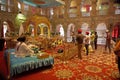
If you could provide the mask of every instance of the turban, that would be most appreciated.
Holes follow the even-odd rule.
[[[87,36],[89,33],[90,32],[86,32]]]
[[[80,29],[78,29],[78,33],[81,33],[83,31]]]

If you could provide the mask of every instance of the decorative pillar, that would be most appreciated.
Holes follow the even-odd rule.
[[[114,15],[115,13],[114,2],[112,0],[109,2],[109,6],[108,13],[106,14],[110,15]]]
[[[96,8],[97,4],[96,6],[97,2],[97,0],[92,0],[91,3],[92,1],[91,7],[92,5],[92,10],[90,16],[91,14],[91,29],[94,30],[96,26],[95,22],[95,18],[97,14],[96,11],[97,13]]]
[[[18,13],[19,9],[18,8],[18,1],[14,0],[14,13]]]
[[[65,33],[64,38],[65,43],[67,40],[67,27],[68,29],[67,25],[68,27],[67,23],[63,23],[64,31],[64,35]]]
[[[48,28],[48,38],[50,38],[50,32],[51,34],[50,29],[50,28]]]
[[[53,11],[54,13],[53,18],[57,18],[57,11],[58,11],[56,7],[52,9],[54,10]]]
[[[97,1],[96,0],[92,0],[92,4],[91,5],[92,7],[91,16],[96,16],[96,5]]]
[[[83,16],[81,14],[81,0],[77,0],[77,13],[78,17],[79,17]]]
[[[44,33],[43,31],[43,27],[40,27],[41,31],[41,35],[45,34]]]
[[[65,8],[64,18],[68,18],[69,13],[68,15],[68,13],[70,5],[70,0],[65,0],[65,6],[64,10]]]
[[[34,24],[33,30],[32,31],[31,36],[34,37],[39,36],[37,34],[37,30],[38,24]],[[28,27],[28,29],[29,29],[29,28]]]

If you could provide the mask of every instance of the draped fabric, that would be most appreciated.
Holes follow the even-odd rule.
[[[118,26],[115,26],[112,32],[112,37],[117,38],[118,38],[118,29],[119,31]]]
[[[13,76],[23,72],[28,71],[34,69],[41,68],[39,67],[49,66],[53,64],[54,64],[54,60],[53,57],[49,56],[50,57],[38,59],[36,55],[31,57],[27,57],[19,58],[21,57],[16,57],[14,56],[16,55],[12,54],[11,53],[15,51],[14,49],[8,49],[10,50],[6,50],[5,55],[6,56],[9,52],[10,54],[10,72],[10,76]]]
[[[8,73],[6,61],[4,57],[4,51],[0,51],[0,74],[1,74],[5,77],[7,78],[9,71]]]
[[[86,11],[89,12],[90,12],[90,6],[92,5],[86,5]]]

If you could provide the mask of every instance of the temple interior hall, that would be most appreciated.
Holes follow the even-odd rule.
[[[0,80],[120,80],[120,76],[118,63],[116,58],[117,56],[114,51],[117,43],[120,43],[120,0],[0,0]],[[87,49],[85,45],[86,43],[84,38],[83,41],[81,51],[81,58],[79,58],[79,51],[80,51],[78,47],[77,36],[80,32],[85,38],[86,35],[90,38],[88,47]],[[91,44],[92,40],[91,35],[96,32],[97,34],[96,45]],[[111,40],[110,44],[107,44],[107,40],[108,32]]]

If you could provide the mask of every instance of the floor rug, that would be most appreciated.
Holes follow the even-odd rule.
[[[105,53],[101,52],[103,51],[102,47],[98,47],[100,48],[93,53],[88,54],[90,55],[85,55],[84,51],[82,54],[82,60],[76,57],[78,56],[76,55],[72,58],[68,60],[62,60],[58,58],[55,57],[54,59],[55,61],[54,65],[52,67],[43,69],[39,69],[35,71],[31,72],[27,72],[13,77],[13,80],[119,80],[120,74],[119,76],[118,71],[117,64],[115,62],[115,57],[114,53]],[[55,54],[57,54],[56,52]]]

